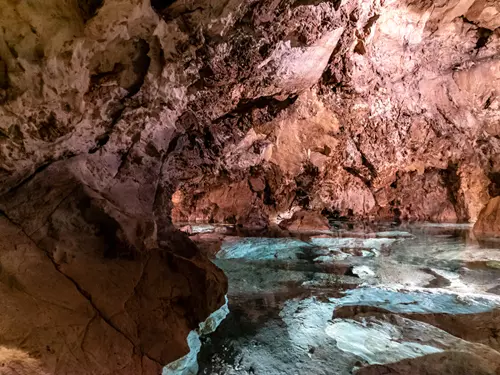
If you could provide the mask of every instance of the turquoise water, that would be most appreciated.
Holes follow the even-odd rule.
[[[430,324],[409,319],[385,321],[376,316],[340,319],[333,313],[340,307],[373,307],[394,314],[443,314],[451,316],[471,315],[497,311],[500,307],[500,271],[496,260],[500,261],[500,243],[478,241],[472,236],[469,226],[422,225],[393,228],[386,226],[339,229],[332,232],[281,237],[264,233],[250,237],[228,236],[224,240],[214,262],[225,271],[229,280],[229,315],[214,333],[201,339],[202,345],[198,358],[200,374],[351,374],[356,368],[372,364],[391,362],[451,350],[464,341]]]

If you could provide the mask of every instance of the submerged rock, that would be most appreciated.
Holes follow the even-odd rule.
[[[407,366],[408,374],[468,374],[469,370],[477,366],[471,373],[476,374],[496,374],[500,366],[500,356],[498,352],[480,344],[469,343],[427,324],[393,316],[387,321],[371,317],[358,320],[334,320],[331,325],[327,327],[326,332],[337,341],[338,347],[343,351],[357,355],[366,365],[354,373],[359,374],[403,374],[399,371]],[[442,363],[435,362],[438,358],[443,359]]]
[[[383,322],[379,322],[375,320],[369,320],[361,322],[351,321],[334,320],[332,324],[328,325],[325,330],[326,334],[335,340],[338,348],[342,350],[353,354],[359,357],[365,362],[369,364],[376,364],[396,362],[402,359],[419,357],[423,355],[442,352],[441,348],[416,342],[406,341],[404,336],[397,326]],[[427,340],[420,340],[424,342]]]
[[[334,374],[365,373],[384,374],[384,370],[396,374],[402,369],[408,374],[447,373],[466,374],[472,366],[467,361],[477,364],[472,373],[493,375],[498,367],[500,298],[484,291],[499,283],[497,271],[484,265],[476,269],[464,267],[474,254],[485,261],[494,255],[494,249],[469,237],[466,226],[408,226],[406,234],[368,228],[369,233],[342,231],[337,234],[347,237],[317,236],[302,236],[298,238],[229,238],[225,245],[233,257],[221,257],[215,261],[226,273],[230,279],[229,302],[232,313],[201,351],[201,374],[226,374],[251,373],[263,375],[289,373]],[[370,249],[376,256],[356,256],[354,251]],[[269,250],[279,247],[283,257],[275,258]],[[436,364],[436,358],[442,359],[442,363]],[[386,232],[386,236],[373,234]]]
[[[187,339],[188,345],[190,350],[188,354],[168,364],[167,366],[163,367],[162,375],[194,375],[198,374],[199,368],[197,359],[201,346],[200,336],[209,334],[215,331],[220,324],[226,317],[229,313],[229,310],[227,304],[227,297],[226,299],[226,303],[220,308],[212,313],[204,322],[200,323],[198,328],[189,333]]]
[[[239,258],[244,259],[260,260],[281,259],[299,259],[299,255],[310,249],[314,246],[310,244],[294,238],[251,238],[236,238],[226,239],[216,257],[219,259],[235,259]]]
[[[407,359],[394,363],[383,365],[375,365],[363,367],[355,372],[356,375],[403,375],[407,374],[418,375],[455,375],[459,374],[476,375],[496,375],[499,371],[499,365],[498,360],[492,360],[485,358],[481,355],[462,351],[451,351],[427,355],[420,357]]]

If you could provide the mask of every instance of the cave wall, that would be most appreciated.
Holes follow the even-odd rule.
[[[494,190],[498,173],[499,61],[498,3],[483,0],[430,2],[359,1],[309,2],[232,1],[222,5],[216,2],[78,1],[62,2],[55,0],[42,5],[7,3],[2,19],[3,35],[0,51],[2,70],[0,153],[1,192],[8,192],[51,163],[84,155],[94,188],[119,201],[126,195],[129,212],[155,211],[158,220],[168,220],[172,194],[178,190],[173,219],[264,223],[300,207],[327,211],[339,216],[445,221],[474,221]],[[423,202],[430,189],[441,207]],[[404,184],[418,186],[416,194],[404,194]]]
[[[189,239],[175,230],[171,221],[225,221],[260,228],[301,208],[319,210],[335,217],[446,221],[474,221],[487,200],[500,192],[499,131],[500,39],[498,2],[490,0],[407,1],[357,0],[316,1],[290,0],[169,1],[165,0],[56,0],[25,2],[3,0],[0,22],[0,205],[3,227],[16,235],[2,239],[2,254],[29,242],[30,251],[42,258],[52,273],[65,282],[59,285],[89,308],[81,322],[97,322],[128,343],[131,372],[136,370],[146,358],[158,367],[186,353],[186,334],[224,302],[226,277],[201,254]],[[0,344],[20,348],[31,355],[42,343],[17,335]],[[70,363],[66,351],[47,352],[42,357],[51,372],[60,372],[47,357]],[[117,362],[109,368],[96,367],[86,373],[115,373],[124,362]],[[28,281],[9,282],[6,287],[28,291]],[[6,276],[16,272],[17,263],[3,265]],[[1,318],[7,330],[19,323]],[[41,290],[36,298],[53,301]],[[78,358],[90,355],[83,349]]]
[[[333,2],[281,4],[271,10],[263,3],[255,4],[243,17],[236,31],[229,31],[223,40],[206,40],[212,54],[205,58],[203,73],[210,75],[197,83],[195,96],[178,122],[197,130],[197,137],[189,141],[190,154],[179,155],[185,165],[202,163],[202,169],[194,176],[185,175],[176,196],[173,217],[178,221],[229,221],[251,226],[261,226],[300,208],[323,210],[334,217],[350,217],[354,219],[425,220],[443,222],[474,222],[492,194],[498,168],[499,78],[499,52],[498,4],[483,1],[403,2],[344,2]],[[237,56],[242,39],[247,44],[244,64]],[[328,62],[318,50],[318,43],[330,47]],[[243,26],[252,31],[240,36]],[[244,72],[233,70],[244,65]],[[288,23],[291,14],[295,22]],[[226,100],[236,104],[225,105]]]

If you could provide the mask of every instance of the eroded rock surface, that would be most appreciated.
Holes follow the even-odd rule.
[[[173,215],[176,220],[234,222],[259,228],[295,207],[328,211],[331,215],[443,221],[473,221],[489,197],[497,194],[498,173],[499,65],[498,3],[490,1],[446,1],[438,6],[425,1],[397,2],[348,0],[343,2],[257,1],[240,0],[224,4],[147,1],[108,0],[59,6],[60,0],[52,0],[44,5],[8,3],[4,7],[2,42],[0,46],[1,134],[0,140],[2,192],[10,191],[49,163],[81,156],[94,160],[101,185],[112,184],[113,196],[133,195],[146,173],[162,177],[140,193],[150,197],[164,195],[164,206],[170,206],[170,196],[177,190]]]
[[[478,236],[500,237],[500,197],[495,197],[490,200],[480,213],[478,220],[474,226],[474,231]]]
[[[308,211],[299,211],[294,213],[290,219],[284,220],[280,223],[280,227],[287,229],[291,231],[303,231],[303,232],[319,230],[324,230],[328,231],[330,227],[327,219],[318,212]]]

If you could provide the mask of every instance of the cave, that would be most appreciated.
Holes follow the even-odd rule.
[[[122,375],[437,374],[492,375],[500,373],[500,2],[496,0],[230,0],[74,0],[2,1],[0,17],[0,375]]]

